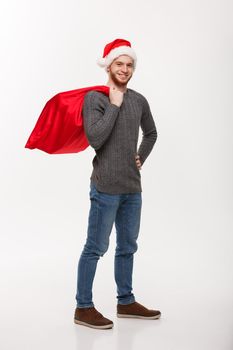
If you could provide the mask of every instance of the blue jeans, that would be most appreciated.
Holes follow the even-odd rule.
[[[134,302],[135,298],[132,292],[132,282],[133,262],[134,254],[138,247],[136,242],[139,234],[142,201],[141,192],[125,194],[110,194],[98,191],[91,181],[90,188],[90,197],[91,205],[89,213],[87,237],[84,247],[79,260],[77,272],[77,290],[76,297],[77,307],[90,307],[94,306],[92,298],[92,288],[98,260],[108,249],[110,236],[114,221],[116,229],[116,244],[114,266],[114,274],[117,287],[117,294],[118,304],[128,304]]]

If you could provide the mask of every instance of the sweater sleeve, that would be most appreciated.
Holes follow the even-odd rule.
[[[110,135],[113,128],[118,115],[120,109],[117,105],[110,103],[110,100],[106,105],[106,101],[94,91],[86,93],[84,100],[83,110],[84,126],[85,133],[90,145],[97,151],[106,141]]]
[[[157,131],[153,117],[151,113],[150,107],[147,100],[144,97],[143,107],[143,111],[141,121],[141,128],[143,132],[143,134],[142,141],[140,145],[137,153],[140,157],[141,165],[143,164],[150,153],[157,139]]]

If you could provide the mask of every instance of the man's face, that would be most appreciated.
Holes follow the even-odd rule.
[[[131,78],[133,74],[133,65],[134,63],[132,58],[126,55],[121,55],[113,61],[111,65],[109,67],[109,74],[114,83],[120,86],[125,86]]]

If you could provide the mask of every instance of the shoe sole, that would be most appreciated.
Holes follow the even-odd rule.
[[[117,317],[120,318],[131,318],[146,319],[159,319],[161,316],[161,314],[153,316],[145,316],[135,315],[125,314],[121,314],[117,313]]]
[[[74,323],[77,324],[86,326],[91,328],[100,329],[109,329],[113,328],[113,324],[106,325],[100,326],[93,325],[85,322],[74,319]]]

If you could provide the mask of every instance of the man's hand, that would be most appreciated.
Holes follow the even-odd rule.
[[[114,87],[110,87],[109,98],[111,103],[116,105],[116,106],[120,107],[123,101],[124,93],[118,90]]]
[[[138,155],[135,156],[136,164],[139,170],[141,170],[141,167],[140,156]]]

